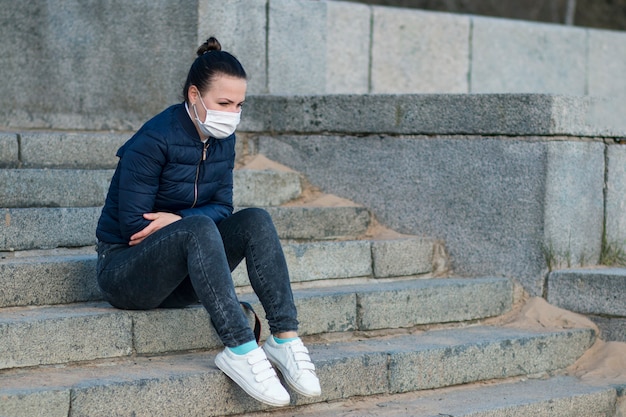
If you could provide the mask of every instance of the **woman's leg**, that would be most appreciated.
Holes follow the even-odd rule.
[[[270,330],[274,335],[285,332],[296,331],[298,327],[297,314],[290,283],[288,270],[281,245],[274,225],[268,213],[264,210],[256,208],[249,208],[237,212],[223,221],[218,225],[224,244],[224,248],[231,271],[245,258],[250,282],[265,310]]]
[[[197,296],[206,309],[221,340],[227,347],[235,347],[254,340],[254,335],[237,299],[221,237],[215,224],[210,218],[202,216],[192,216],[180,220],[152,234],[139,245],[130,247],[125,245],[102,245],[99,251],[98,266],[98,282],[107,300],[116,307],[127,309],[150,309],[173,303],[180,304],[179,294],[185,292],[186,278],[190,281]]]
[[[218,226],[224,242],[225,251],[231,270],[235,268],[245,256],[250,283],[264,306],[272,335],[266,340],[263,349],[269,359],[281,372],[290,386],[302,395],[312,397],[321,395],[321,387],[308,351],[296,332],[298,324],[287,266],[278,236],[269,214],[262,209],[253,208],[240,211],[222,222]],[[290,337],[289,339],[277,338],[273,336]]]

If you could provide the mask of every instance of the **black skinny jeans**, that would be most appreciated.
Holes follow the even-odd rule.
[[[298,322],[285,258],[272,219],[266,211],[258,208],[249,208],[235,213],[216,225],[213,220],[205,216],[190,216],[175,222],[155,232],[138,245],[98,243],[97,277],[99,286],[106,300],[116,308],[127,309],[180,308],[200,301],[209,313],[212,323],[225,346],[234,347],[256,339],[236,296],[231,273],[245,257],[250,282],[265,310],[271,334],[297,330]]]

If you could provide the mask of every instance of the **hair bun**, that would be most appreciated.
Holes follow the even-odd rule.
[[[214,50],[219,51],[221,51],[221,45],[218,40],[214,37],[211,37],[205,41],[198,49],[197,51],[197,55],[199,56],[203,55],[203,54]]]

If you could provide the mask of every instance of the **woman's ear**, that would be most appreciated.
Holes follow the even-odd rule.
[[[199,100],[199,92],[196,86],[193,85],[189,87],[188,91],[188,95],[187,99],[188,103],[192,104],[196,104],[197,100]]]

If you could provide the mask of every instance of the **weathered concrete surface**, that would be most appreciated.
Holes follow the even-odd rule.
[[[62,304],[98,300],[102,298],[96,283],[96,257],[95,252],[92,248],[91,254],[79,254],[75,256],[43,256],[24,259],[19,258],[3,260],[0,261],[0,307],[36,305]]]
[[[0,209],[0,216],[4,221],[0,222],[0,251],[20,250],[86,246],[95,244],[95,230],[101,211],[101,207],[65,207],[63,208],[28,208]]]
[[[0,8],[0,24],[3,41],[0,66],[3,76],[1,124],[5,126],[85,128],[116,129],[132,128],[146,118],[146,114],[153,114],[161,110],[165,103],[177,102],[196,47],[198,8],[197,2],[188,3],[185,7],[169,0],[153,1],[138,1],[122,5],[117,3],[100,3],[94,5],[72,0],[61,3],[44,3],[37,1],[23,1]]]
[[[315,133],[388,134],[502,135],[519,136],[598,136],[621,137],[626,136],[626,123],[621,116],[624,105],[613,99],[536,94],[376,94],[372,95],[247,96],[247,110],[240,126],[241,132],[272,132],[308,134]]]
[[[597,324],[600,329],[602,339],[609,341],[626,341],[626,280],[626,268],[600,268],[598,269],[577,269],[554,271],[548,276],[548,301],[553,304],[565,309],[581,313],[586,315]]]
[[[472,382],[482,378],[503,378],[533,372],[543,372],[558,369],[568,365],[583,353],[592,342],[593,337],[590,330],[572,330],[557,332],[539,332],[478,327],[454,330],[435,331],[384,339],[319,345],[309,344],[311,354],[316,364],[322,387],[322,397],[308,400],[294,394],[293,403],[299,404],[340,399],[360,395],[369,395],[447,386],[461,382]],[[164,357],[136,358],[99,367],[34,369],[16,374],[10,372],[0,375],[0,397],[8,397],[13,405],[17,396],[35,401],[31,396],[36,393],[66,391],[72,387],[71,410],[78,415],[103,416],[125,414],[132,410],[138,415],[222,415],[230,413],[246,413],[268,409],[246,395],[212,364],[213,355],[202,353]]]
[[[626,216],[623,215],[626,211],[626,146],[607,146],[607,173],[606,196],[605,224],[606,242],[613,250],[626,250]]]
[[[0,90],[0,124],[5,127],[92,130],[134,130],[163,108],[180,101],[185,77],[200,42],[215,34],[226,49],[234,53],[249,71],[249,94],[416,93],[531,92],[593,95],[625,96],[621,74],[626,66],[620,33],[559,25],[370,6],[341,2],[314,2],[307,0],[240,0],[225,2],[214,0],[196,0],[182,7],[174,0],[138,1],[131,4],[102,5],[86,9],[80,1],[72,0],[60,5],[29,0],[1,9],[0,24],[5,41],[0,50],[0,69],[6,81]]]
[[[115,156],[117,149],[133,134],[129,133],[89,132],[80,133],[72,132],[58,132],[52,131],[36,132],[31,131],[27,132],[20,132],[20,149],[22,168],[56,168],[87,169],[114,169],[119,159]]]
[[[586,385],[573,378],[557,377],[545,380],[533,379],[490,385],[474,385],[442,389],[431,391],[380,396],[335,402],[327,404],[317,404],[297,409],[299,416],[333,417],[338,415],[348,417],[357,417],[365,415],[374,415],[380,417],[404,417],[408,415],[415,417],[449,416],[462,417],[549,417],[558,416],[581,417],[600,417],[613,416],[616,397],[614,388],[608,387],[595,387]],[[271,413],[275,417],[293,417],[293,411],[278,410]],[[250,417],[260,417],[262,414],[251,414]]]
[[[205,309],[199,304],[180,309],[157,309],[146,311],[127,311],[113,308],[106,303],[86,303],[51,307],[3,309],[0,313],[0,351],[5,352],[0,362],[0,368],[46,365],[109,357],[123,357],[132,354],[153,354],[200,349],[217,349],[223,347]],[[423,279],[386,283],[341,285],[295,291],[294,296],[300,322],[299,334],[304,335],[351,331],[365,331],[386,328],[396,328],[444,322],[460,322],[490,317],[510,310],[512,302],[512,283],[505,279]],[[263,338],[269,336],[269,328],[263,308],[254,294],[247,292],[240,295],[240,299],[251,304],[261,320]],[[253,316],[248,314],[251,328],[254,324]]]
[[[416,237],[410,238],[400,238],[394,239],[372,240],[372,253],[373,275],[378,278],[383,278],[397,276],[402,276],[415,275],[432,272],[433,268],[433,261],[434,243],[432,239]]]
[[[556,271],[552,272],[549,277],[548,302],[568,310],[589,314],[626,317],[626,268],[600,268],[598,269],[580,269]]]
[[[128,315],[116,313],[113,309],[95,305],[62,308],[16,309],[4,309],[0,317],[0,336],[3,355],[0,359],[0,369],[12,368],[83,361],[96,359],[130,355],[132,351],[132,323]]]
[[[236,206],[273,206],[282,204],[295,198],[301,194],[302,190],[300,179],[297,173],[273,171],[257,171],[243,169],[234,171],[233,199]]]
[[[588,94],[595,96],[607,96],[626,97],[626,80],[621,76],[626,70],[626,61],[622,58],[626,56],[626,33],[619,31],[612,31],[592,30],[588,32],[588,51],[589,57],[587,62],[588,68]]]
[[[546,93],[576,95],[586,95],[587,30],[558,25],[544,24],[518,21],[514,23],[510,20],[474,17],[472,21],[470,93],[492,93],[505,91],[512,93]]]
[[[14,170],[4,169],[0,171],[0,205],[4,208],[49,207],[90,207],[103,205],[105,200],[110,181],[113,175],[113,170],[76,170],[24,169]]]
[[[343,196],[370,208],[382,223],[402,233],[433,237],[445,241],[456,273],[476,276],[494,274],[518,278],[531,294],[541,294],[543,286],[542,272],[546,266],[545,247],[550,245],[555,259],[562,262],[569,258],[572,264],[597,262],[601,246],[603,209],[604,147],[602,143],[584,142],[543,142],[531,137],[509,138],[500,137],[440,136],[417,136],[278,135],[259,138],[259,152],[305,173],[310,180],[326,191]]]
[[[17,135],[13,133],[8,133],[0,132],[0,168],[10,168],[18,166],[19,158],[19,149],[18,144]]]
[[[267,0],[231,0],[227,2],[219,0],[198,0],[185,5],[185,7],[198,7],[197,30],[197,43],[196,48],[211,36],[215,36],[221,43],[223,50],[230,52],[240,60],[248,76],[248,91],[260,94],[267,93],[267,52],[268,48],[267,39]],[[185,67],[183,71],[188,71],[188,65],[179,65]],[[191,28],[196,28],[195,21]]]
[[[373,15],[371,65],[371,93],[405,93],[409,92],[430,93],[469,93],[468,77],[470,61],[470,34],[471,18],[467,16],[427,12],[397,8],[373,7]]]

